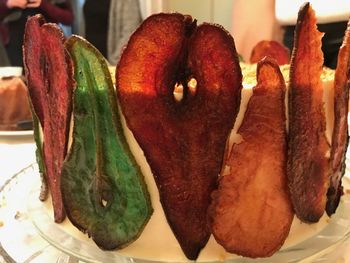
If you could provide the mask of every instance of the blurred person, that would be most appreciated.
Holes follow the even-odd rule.
[[[71,0],[71,3],[74,15],[74,20],[72,24],[72,34],[74,34],[82,36],[84,35],[84,27],[83,22],[84,24],[83,15],[83,7],[84,1],[82,0]]]
[[[293,46],[295,25],[297,20],[298,12],[305,0],[296,0],[292,1],[288,0],[236,0],[233,2],[232,21],[232,32],[238,53],[243,56],[245,61],[249,61],[250,54],[253,47],[261,40],[275,40],[281,42],[292,51]],[[338,51],[343,39],[348,19],[350,18],[350,0],[334,0],[331,2],[324,0],[309,0],[310,4],[315,11],[317,17],[318,29],[325,34],[322,40],[322,50],[324,54],[324,65],[334,69],[337,62],[337,57]]]
[[[10,62],[5,48],[4,44],[7,40],[7,38],[8,36],[6,27],[1,23],[0,24],[0,67],[6,66],[10,66]]]
[[[109,17],[109,22],[107,42],[107,57],[110,64],[116,65],[120,57],[123,48],[127,43],[128,40],[131,35],[136,29],[142,21],[140,6],[138,0],[112,0],[110,8]]]
[[[145,18],[154,13],[162,12],[162,0],[85,0],[83,6],[83,22],[81,26],[78,20],[77,22],[79,28],[77,30],[103,54],[111,65],[115,65],[117,64],[124,46],[126,45],[129,38],[134,31]]]
[[[2,42],[0,44],[0,67],[9,66],[11,65],[5,48]]]
[[[108,41],[107,48],[107,56],[109,61],[112,65],[116,65],[120,57],[123,48],[127,43],[130,36],[143,20],[154,13],[158,13],[163,11],[163,0],[126,0],[120,1],[112,0],[110,8],[109,19]]]
[[[147,18],[149,16],[156,13],[160,13],[160,12],[164,11],[164,5],[163,0],[139,0],[139,2],[141,14],[143,20]]]
[[[0,17],[8,32],[8,40],[5,44],[6,50],[12,66],[23,66],[22,55],[22,47],[25,24],[28,17],[39,13],[43,15],[47,22],[60,23],[66,25],[70,25],[73,23],[74,15],[71,6],[70,0],[0,0]]]
[[[85,0],[83,7],[84,20],[85,38],[97,48],[101,52],[104,57],[107,57],[107,41],[108,23],[110,6],[111,0]]]
[[[243,57],[244,61],[249,61],[250,55],[253,48],[260,40],[281,40],[278,29],[278,24],[275,17],[274,8],[274,0],[234,0],[232,10],[232,35],[234,39],[237,52]]]

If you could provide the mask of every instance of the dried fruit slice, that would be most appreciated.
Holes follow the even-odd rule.
[[[236,117],[239,108],[242,76],[233,40],[229,33],[217,26],[206,24],[197,27],[190,17],[179,14],[158,14],[147,18],[131,37],[118,65],[116,80],[118,98],[128,125],[143,150],[152,171],[160,193],[160,200],[164,209],[168,222],[187,257],[191,259],[197,258],[199,252],[206,244],[210,234],[207,224],[207,210],[210,200],[210,194],[216,187],[216,181],[222,164],[225,142]],[[178,87],[175,91],[183,90],[179,99],[173,98],[174,86]],[[193,77],[192,81],[186,82]]]
[[[58,25],[45,23],[44,18],[39,14],[28,19],[25,30],[24,39],[24,64],[30,98],[35,112],[39,119],[43,132],[43,145],[40,144],[40,140],[35,140],[38,142],[37,147],[42,148],[45,170],[45,175],[52,197],[54,212],[54,217],[56,222],[61,222],[65,217],[60,188],[61,167],[66,154],[67,148],[69,126],[71,111],[71,97],[74,84],[72,62],[63,44],[64,39],[64,34]],[[36,137],[39,131],[35,129]]]
[[[326,127],[326,121],[323,106],[323,86],[320,77],[322,72],[323,60],[323,54],[321,50],[321,38],[324,35],[317,30],[315,12],[307,2],[300,9],[298,16],[291,62],[289,96],[289,115],[288,172],[289,186],[292,200],[296,215],[303,221],[308,222],[317,222],[324,212],[326,204],[326,194],[329,183],[329,158],[325,155],[329,154],[330,148],[325,135]]]
[[[145,182],[140,169],[131,153],[123,132],[117,108],[115,93],[106,61],[100,53],[90,43],[76,36],[72,36],[66,41],[66,46],[74,61],[75,75],[77,86],[74,92],[73,104],[74,110],[73,140],[71,148],[63,166],[61,186],[64,203],[68,217],[75,226],[84,232],[88,233],[99,247],[103,249],[112,249],[124,247],[139,236],[149,219],[153,211]]]
[[[258,62],[266,56],[268,56],[274,58],[278,64],[279,65],[281,65],[288,64],[290,59],[289,50],[289,49],[280,43],[276,41],[270,40],[262,40],[255,45],[251,53],[250,59],[250,63],[256,63]]]
[[[220,177],[218,190],[213,193],[209,213],[211,229],[216,240],[229,252],[249,257],[266,257],[271,255],[281,247],[288,235],[294,214],[290,199],[287,185],[286,162],[287,158],[286,139],[285,92],[286,88],[283,77],[276,62],[270,59],[264,59],[257,65],[257,85],[253,89],[253,94],[248,104],[243,121],[238,131],[242,138],[242,142],[233,145],[224,164],[224,168]]]
[[[330,159],[332,172],[330,183],[330,186],[327,193],[327,200],[326,211],[328,215],[335,213],[339,203],[342,192],[343,194],[341,180],[345,172],[345,166],[346,152],[348,144],[348,124],[347,117],[348,113],[350,73],[350,21],[349,21],[342,45],[339,50],[337,67],[335,72],[334,87],[334,125],[332,138],[331,155]]]

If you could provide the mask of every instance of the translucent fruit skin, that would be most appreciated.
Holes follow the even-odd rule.
[[[63,43],[65,39],[64,35],[60,27],[56,24],[50,23],[46,23],[42,15],[36,15],[31,17],[27,20],[24,37],[23,50],[23,57],[28,89],[33,111],[34,121],[38,120],[41,123],[35,123],[34,131],[38,148],[37,153],[38,162],[41,167],[41,172],[43,172],[44,186],[47,185],[51,194],[54,211],[54,218],[56,222],[62,222],[65,217],[65,213],[61,195],[60,183],[61,177],[61,169],[66,154],[72,103],[72,92],[75,83],[73,77],[73,68],[71,59],[65,48]],[[39,129],[40,125],[42,129],[43,139],[42,145],[39,135]],[[41,196],[45,198],[45,194]]]
[[[74,91],[73,104],[73,141],[68,155],[63,166],[61,186],[63,199],[68,217],[73,224],[82,231],[88,233],[99,247],[106,250],[121,248],[133,241],[141,234],[153,211],[144,179],[140,169],[133,157],[125,138],[117,108],[115,93],[107,64],[104,58],[91,44],[79,37],[73,35],[65,43],[66,47],[73,59],[77,86]]]
[[[347,120],[348,112],[349,98],[350,76],[350,19],[344,36],[342,45],[339,50],[334,82],[334,126],[332,138],[331,155],[330,159],[331,161],[331,171],[330,186],[327,193],[327,200],[326,211],[328,215],[332,215],[336,210],[339,204],[340,199],[343,193],[342,178],[345,173],[345,168],[346,153],[348,145],[348,118]]]
[[[330,169],[329,158],[325,154],[330,151],[330,146],[325,136],[326,126],[326,122],[325,113],[323,107],[323,86],[321,80],[323,61],[323,54],[321,48],[321,39],[323,35],[317,28],[315,12],[308,3],[301,7],[298,16],[298,21],[296,27],[294,46],[291,61],[289,96],[289,114],[288,173],[289,186],[291,198],[295,212],[299,219],[307,223],[317,222],[324,213],[326,205],[326,195],[329,184]]]
[[[196,25],[191,17],[178,14],[157,14],[146,19],[131,37],[123,53],[116,70],[116,83],[119,102],[128,125],[142,149],[150,166],[160,193],[160,199],[167,219],[185,255],[190,259],[196,259],[200,251],[208,241],[210,232],[207,222],[207,211],[210,201],[210,194],[216,188],[218,175],[221,168],[226,141],[239,109],[242,84],[242,76],[238,58],[232,37],[221,27],[209,24]],[[177,102],[173,95],[175,84],[183,84],[183,99]],[[192,78],[196,79],[197,84],[194,91],[186,83]]]
[[[237,132],[242,136],[242,141],[232,146],[228,153],[224,163],[225,173],[220,176],[218,189],[212,195],[212,202],[209,209],[210,224],[213,235],[217,241],[221,245],[229,252],[252,258],[272,256],[283,244],[288,235],[294,216],[294,212],[290,199],[287,184],[286,162],[287,156],[286,137],[287,139],[285,108],[285,95],[286,89],[284,80],[276,61],[267,57],[257,64],[257,84],[253,89],[253,94],[249,101],[243,121]]]

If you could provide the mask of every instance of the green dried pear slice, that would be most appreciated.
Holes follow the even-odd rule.
[[[77,86],[74,92],[73,103],[73,114],[74,122],[73,127],[72,144],[63,167],[61,186],[65,208],[69,219],[77,228],[89,235],[100,248],[108,250],[124,247],[136,239],[141,233],[153,212],[148,191],[141,171],[130,150],[123,132],[116,102],[116,97],[108,67],[105,59],[92,45],[82,38],[77,36],[72,36],[65,42],[68,52],[72,55]]]

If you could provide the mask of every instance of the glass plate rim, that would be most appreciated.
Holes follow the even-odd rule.
[[[304,262],[305,260],[316,259],[322,256],[327,255],[343,244],[346,240],[350,239],[350,213],[346,213],[343,208],[341,213],[345,213],[346,227],[347,232],[325,248],[315,250],[306,257],[303,257],[295,259],[289,257],[283,257],[284,260],[279,259],[275,260],[274,256],[269,258],[256,260],[252,259],[239,257],[231,260],[221,261],[205,261],[210,263],[219,262],[233,263],[240,262]],[[24,168],[7,180],[0,188],[0,197],[6,196],[6,192],[10,192],[19,184],[27,183],[27,181],[23,181],[23,175],[31,175],[36,174],[34,182],[36,187],[41,186],[37,184],[40,180],[37,164],[32,164],[25,168]],[[153,261],[130,257],[120,254],[116,251],[111,253],[106,252],[108,262],[139,263],[157,263],[162,262],[181,263],[177,261],[159,261],[161,260]],[[62,247],[56,242],[53,244],[49,242],[51,246],[69,255],[87,262],[105,262],[105,260],[96,259],[89,257],[85,257],[78,253],[74,253],[68,248]],[[350,208],[350,194],[349,185],[350,187],[349,169],[347,169],[346,177],[344,177],[346,188],[348,189],[345,200],[343,200],[341,205]],[[276,253],[280,255],[291,253],[298,253],[299,250],[305,250],[305,248],[298,247],[302,243],[287,248]],[[39,232],[33,224],[33,228],[37,231],[38,237],[48,242]],[[99,249],[93,242],[89,242],[90,246],[94,246],[95,248]],[[338,214],[341,220],[343,216]],[[113,253],[113,257],[109,257],[112,253]],[[26,176],[26,178],[31,178],[30,176]],[[39,196],[35,196],[36,200]],[[105,253],[101,249],[100,252]],[[28,220],[32,220],[29,217]]]
[[[224,262],[228,263],[245,262],[281,262],[281,258],[286,260],[288,257],[288,262],[297,262],[311,259],[315,257],[320,256],[335,249],[338,246],[350,238],[350,215],[344,215],[345,210],[350,210],[350,197],[348,194],[344,194],[336,214],[331,218],[331,222],[320,231],[313,236],[296,244],[276,252],[272,257],[255,259],[245,258],[240,257],[229,259],[225,261],[215,260],[217,261],[199,261],[205,263],[211,263]],[[103,262],[108,259],[111,263],[113,260],[117,262],[130,260],[130,262],[158,263],[162,262],[173,263],[179,263],[190,262],[188,261],[165,261],[145,259],[133,257],[129,257],[120,253],[117,251],[103,251],[96,246],[93,241],[86,244],[82,244],[81,241],[72,236],[67,237],[72,243],[74,247],[83,247],[84,251],[91,253],[90,249],[95,250],[91,257],[63,244],[65,242],[59,242],[44,232],[46,228],[57,225],[51,220],[51,223],[44,229],[40,226],[44,225],[40,222],[32,220],[33,224],[40,236],[53,246],[69,255],[88,262]],[[335,241],[325,244],[320,248],[301,247],[305,244],[311,244],[315,241],[320,242],[320,240],[326,240],[331,237],[324,234],[325,233],[332,232],[332,227],[337,227],[337,224],[344,224],[344,220],[347,222],[346,231],[340,237],[338,231],[335,237]],[[64,231],[56,227],[55,234],[60,236],[66,234]],[[30,207],[31,213],[42,212],[39,208],[39,212],[36,207]],[[344,176],[344,184],[350,186],[350,179]],[[307,253],[303,256],[297,254],[302,252]],[[96,250],[98,257],[94,257],[96,254]],[[51,219],[47,214],[46,216]]]

